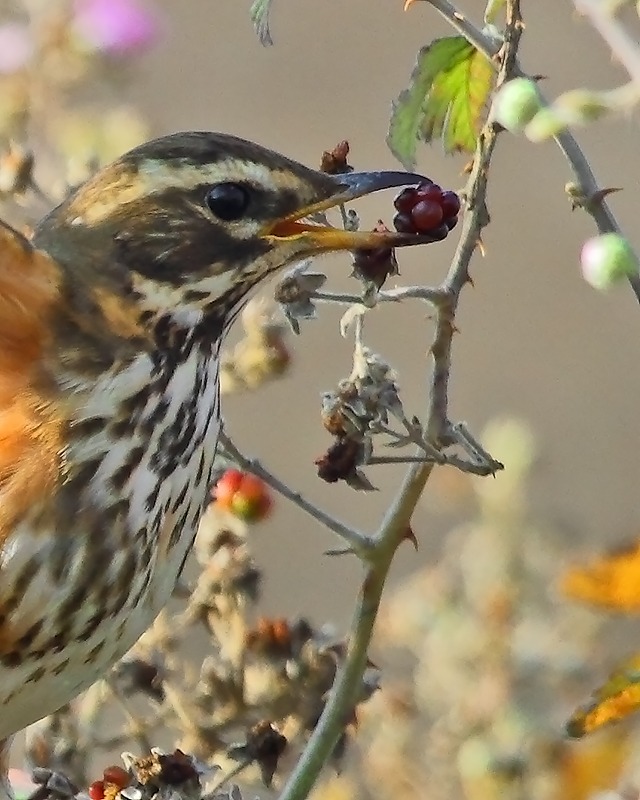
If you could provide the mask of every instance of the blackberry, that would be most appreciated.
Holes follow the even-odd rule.
[[[435,241],[443,240],[457,223],[461,204],[460,199],[454,191],[444,190],[437,184],[427,179],[418,185],[404,188],[395,198],[394,203],[397,212],[393,220],[393,224],[398,232],[428,235]]]

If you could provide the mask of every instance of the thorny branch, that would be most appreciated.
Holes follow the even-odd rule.
[[[621,233],[621,228],[609,207],[587,159],[578,142],[569,129],[565,129],[556,135],[555,141],[568,162],[579,185],[582,196],[588,200],[581,206],[593,219],[600,233],[614,232]],[[471,43],[497,67],[496,57],[500,51],[500,45],[480,30],[461,12],[447,0],[425,0]],[[628,280],[636,297],[640,303],[640,261],[635,253],[637,270]],[[520,67],[516,57],[510,74],[511,78],[528,76]],[[587,0],[584,5],[596,7],[596,3]],[[576,5],[580,5],[583,0],[577,0]]]
[[[374,545],[368,553],[368,558],[348,641],[347,657],[337,677],[325,709],[304,752],[283,791],[280,800],[302,800],[307,796],[337,741],[352,705],[355,692],[366,666],[368,650],[385,582],[397,548],[410,534],[411,517],[433,468],[432,463],[420,463],[410,467],[396,496],[374,537]],[[496,126],[488,121],[479,139],[473,167],[466,189],[467,202],[460,241],[448,274],[441,288],[443,293],[437,307],[434,338],[432,345],[431,397],[424,437],[438,446],[448,431],[448,385],[455,316],[460,294],[465,284],[469,282],[469,263],[479,243],[482,229],[488,222],[485,202],[488,172],[498,133]],[[508,0],[505,42],[500,51],[491,56],[499,61],[498,86],[512,76],[522,28],[519,0]]]

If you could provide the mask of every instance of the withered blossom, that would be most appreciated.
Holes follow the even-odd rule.
[[[250,728],[243,743],[231,745],[228,749],[228,755],[235,760],[249,764],[256,763],[259,767],[263,783],[268,789],[271,785],[273,777],[278,767],[278,763],[288,744],[287,739],[270,720],[262,720]]]
[[[304,262],[285,274],[275,287],[274,298],[279,304],[294,333],[299,334],[300,330],[299,320],[316,319],[316,308],[313,298],[314,294],[324,285],[327,279],[326,275],[319,273],[307,272],[309,262]]]
[[[321,159],[320,170],[329,174],[343,174],[352,172],[354,168],[348,163],[348,157],[350,150],[349,142],[345,140],[340,142],[330,151],[323,152]]]
[[[394,249],[381,247],[373,249],[362,249],[354,251],[352,258],[353,270],[352,275],[366,285],[371,283],[378,291],[389,276],[399,276],[399,268]],[[390,231],[381,219],[373,229],[380,232]]]

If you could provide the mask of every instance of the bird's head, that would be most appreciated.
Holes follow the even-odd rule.
[[[72,283],[92,286],[95,291],[117,293],[150,320],[169,315],[177,322],[192,325],[209,316],[225,317],[259,281],[290,263],[322,253],[360,248],[393,247],[424,242],[420,236],[389,232],[354,232],[302,222],[309,214],[333,207],[378,190],[419,182],[420,176],[402,172],[377,172],[331,175],[310,169],[262,147],[228,135],[203,132],[173,134],[141,145],[100,171],[40,223],[33,242],[56,259],[66,271]]]

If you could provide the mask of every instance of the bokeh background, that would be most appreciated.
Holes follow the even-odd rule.
[[[585,548],[599,549],[637,534],[640,429],[638,425],[640,309],[626,286],[601,296],[582,280],[577,262],[582,241],[594,231],[588,216],[570,211],[563,187],[572,175],[553,143],[535,146],[523,139],[504,134],[493,162],[489,195],[492,223],[485,233],[486,258],[476,257],[472,272],[476,287],[464,291],[455,346],[451,397],[453,418],[467,420],[476,432],[495,415],[516,415],[530,423],[537,438],[540,456],[532,489],[535,506],[557,517]],[[419,47],[451,31],[427,3],[416,3],[404,14],[401,2],[275,0],[272,15],[273,48],[261,47],[248,18],[248,4],[230,0],[191,0],[187,3],[157,0],[164,19],[164,38],[142,61],[128,94],[149,116],[157,133],[186,129],[214,129],[249,138],[315,166],[322,152],[346,137],[351,144],[351,162],[360,169],[398,167],[385,143],[391,101],[406,85]],[[296,365],[289,376],[256,394],[228,397],[224,412],[237,443],[320,504],[369,530],[377,523],[401,475],[395,468],[379,467],[369,472],[381,491],[364,495],[343,486],[327,486],[316,478],[313,461],[330,442],[319,421],[319,395],[350,371],[351,343],[339,336],[339,312],[327,307],[291,341]],[[342,625],[346,622],[359,571],[353,560],[322,558],[322,551],[333,545],[332,537],[282,501],[275,515],[256,532],[255,548],[265,571],[265,611],[302,613]],[[527,25],[521,51],[524,69],[547,76],[543,87],[550,96],[573,87],[611,88],[625,78],[594,31],[576,15],[569,0],[542,0],[524,4]],[[398,369],[406,409],[420,415],[425,407],[426,352],[431,331],[422,305],[381,308],[367,318],[366,339]],[[578,133],[602,186],[624,187],[610,202],[631,242],[638,247],[638,129],[633,118],[595,125]],[[401,551],[392,578],[397,581],[440,542],[448,529],[434,492],[427,491],[414,521],[422,552]],[[456,241],[400,254],[401,282],[438,282],[444,274]],[[437,146],[419,148],[418,170],[454,189],[463,186],[464,156],[446,157]],[[359,204],[365,222],[391,216],[391,194]],[[348,287],[349,259],[339,256],[323,262],[334,287]],[[479,21],[484,4],[475,0],[460,5]]]
[[[461,795],[438,769],[452,770],[481,723],[498,760],[525,741],[532,775],[540,776],[529,730],[560,738],[568,715],[615,663],[613,648],[628,652],[638,640],[637,622],[603,622],[604,634],[556,595],[555,583],[567,562],[639,538],[638,480],[640,435],[636,421],[640,383],[636,367],[640,338],[640,307],[626,286],[601,295],[585,283],[579,271],[579,249],[595,228],[586,213],[572,212],[563,187],[573,176],[556,147],[504,134],[493,159],[488,200],[492,221],[484,233],[485,257],[476,255],[458,314],[451,386],[451,419],[466,421],[477,435],[495,418],[518,417],[531,428],[539,449],[532,477],[518,472],[517,445],[491,454],[504,461],[509,476],[493,496],[476,485],[477,525],[460,528],[454,522],[470,519],[469,493],[436,471],[413,519],[419,550],[400,548],[390,580],[396,599],[386,607],[374,649],[393,685],[405,647],[419,662],[404,690],[377,693],[372,728],[379,736],[361,773],[376,787],[387,744],[384,721],[416,746],[415,763],[426,770],[408,782],[410,798],[433,777],[443,799]],[[45,18],[51,13],[50,55],[27,93],[34,113],[27,141],[46,147],[35,168],[47,179],[47,137],[76,161],[92,133],[87,114],[101,131],[101,154],[115,155],[122,143],[144,133],[134,109],[149,122],[151,135],[191,129],[219,130],[246,137],[313,166],[343,138],[351,142],[350,162],[358,169],[398,168],[385,143],[391,102],[406,87],[419,47],[453,32],[427,3],[417,2],[404,14],[401,0],[378,4],[367,0],[274,0],[272,20],[273,47],[262,48],[249,20],[249,0],[147,0],[160,34],[146,53],[107,53],[107,80],[101,83],[97,59],[73,52],[65,61],[66,34],[56,41],[55,5],[48,0],[0,1],[0,74],[16,52],[15,31],[5,38],[15,7]],[[400,468],[376,467],[367,470],[379,492],[359,493],[344,485],[328,485],[317,479],[314,461],[332,442],[320,421],[320,395],[350,373],[353,344],[339,333],[340,308],[320,307],[318,319],[302,323],[302,335],[287,338],[294,365],[287,375],[259,390],[225,397],[224,413],[233,438],[245,453],[259,457],[280,478],[338,516],[369,531],[376,527],[403,475]],[[329,621],[340,635],[346,628],[361,574],[354,558],[328,558],[322,553],[336,544],[331,535],[294,507],[279,499],[269,519],[250,528],[250,542],[265,578],[258,613],[265,616],[305,616],[316,626]],[[520,55],[525,71],[546,76],[543,86],[550,97],[575,87],[611,88],[627,79],[595,32],[575,14],[570,0],[523,2],[527,24]],[[366,316],[365,341],[397,369],[406,414],[425,415],[430,325],[426,307],[414,302],[380,307]],[[609,201],[631,243],[640,249],[637,227],[637,125],[632,117],[598,123],[577,133],[602,187],[622,187]],[[560,774],[560,791],[517,795],[583,800],[597,787],[611,787],[627,751],[615,729],[580,780],[575,760],[582,751],[568,747],[552,767]],[[445,243],[398,253],[401,275],[388,283],[440,283],[455,248],[457,229]],[[445,156],[440,148],[421,146],[416,169],[453,190],[463,187],[466,156]],[[357,204],[365,226],[393,216],[392,195],[383,193]],[[404,731],[407,685],[415,689],[428,733],[424,739]],[[347,255],[323,261],[332,288],[356,290]],[[586,666],[585,685],[569,697],[549,676],[553,671],[577,673]],[[471,707],[468,729],[455,731],[448,752],[440,752],[442,728]],[[0,84],[0,118],[21,94],[21,76]],[[512,588],[525,561],[530,571],[522,585],[537,584],[538,596],[523,590],[511,622]],[[467,800],[504,796],[500,783],[492,796],[474,782],[464,787]],[[117,0],[81,0],[67,8],[100,7],[108,19]],[[441,570],[408,577],[444,550]],[[479,22],[485,2],[469,0],[459,5]],[[532,516],[518,507],[520,478],[525,479]],[[209,653],[211,642],[189,640],[188,657]],[[0,157],[0,200],[13,223],[2,182],[6,157]],[[72,99],[66,107],[55,90],[67,79]],[[512,503],[502,518],[491,503],[498,497]],[[386,772],[393,778],[405,773],[397,758]],[[555,532],[554,545],[540,546],[541,533]],[[533,708],[531,727],[517,727]],[[402,797],[396,786],[386,786],[388,797]],[[637,757],[634,787],[640,785],[640,761]],[[524,684],[532,702],[515,694]],[[504,735],[504,719],[518,724]],[[100,117],[111,102],[112,116]]]

